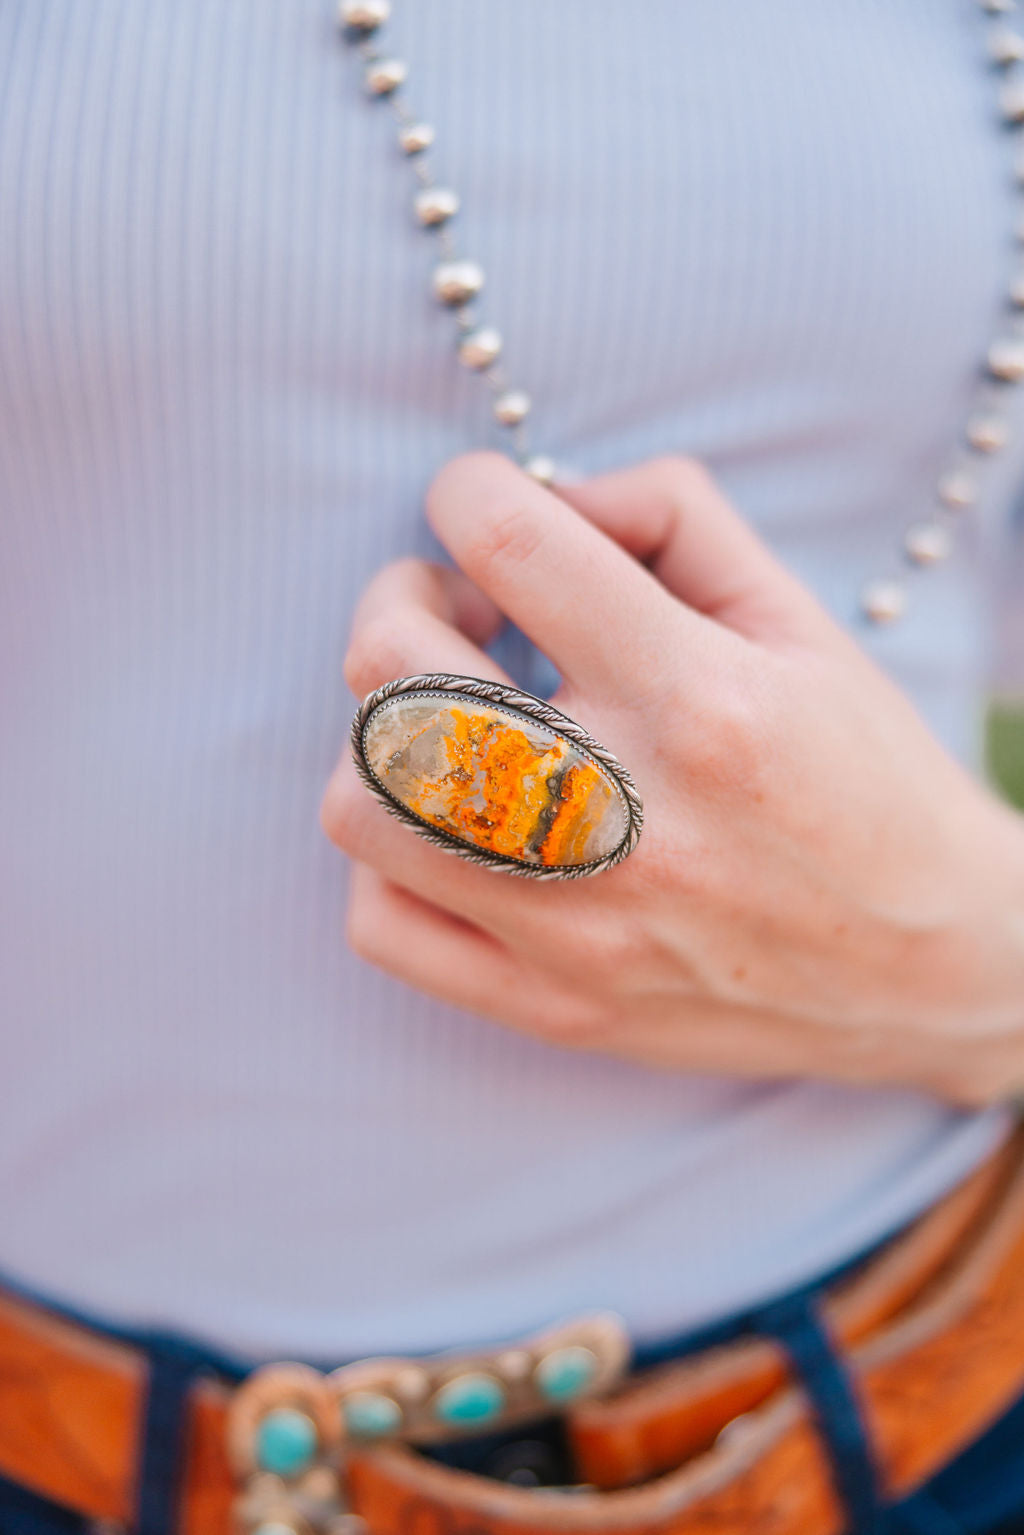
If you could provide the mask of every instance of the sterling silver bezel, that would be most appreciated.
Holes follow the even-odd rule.
[[[519,876],[545,880],[582,878],[604,871],[623,861],[636,848],[643,822],[643,805],[634,781],[616,757],[579,724],[546,701],[514,687],[485,679],[448,674],[421,674],[393,679],[368,694],[357,710],[351,726],[351,747],[356,770],[367,788],[392,816],[406,823],[427,842],[479,866],[502,870]],[[375,775],[365,755],[365,733],[374,713],[396,696],[405,694],[475,698],[535,721],[567,739],[611,778],[623,798],[627,814],[627,831],[618,846],[603,858],[579,865],[539,865],[471,845],[430,824],[396,798]]]

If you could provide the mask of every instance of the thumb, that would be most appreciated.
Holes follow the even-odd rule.
[[[792,639],[819,644],[840,632],[806,587],[785,569],[726,498],[702,465],[690,459],[668,457],[558,488],[558,494],[584,516],[651,569],[662,584],[689,606],[753,640]]]

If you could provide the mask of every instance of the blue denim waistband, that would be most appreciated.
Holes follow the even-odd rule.
[[[830,1455],[837,1490],[858,1535],[880,1535],[877,1473],[848,1373],[822,1319],[820,1297],[830,1286],[866,1261],[884,1241],[813,1282],[745,1313],[634,1348],[633,1368],[641,1370],[749,1336],[772,1337],[786,1350],[794,1372],[806,1389]],[[135,1347],[148,1357],[149,1377],[141,1432],[136,1535],[174,1535],[189,1392],[198,1378],[212,1375],[236,1384],[267,1359],[245,1358],[169,1329],[128,1327],[50,1297],[11,1276],[0,1276],[0,1282],[9,1292],[100,1335]],[[427,1448],[425,1452],[457,1468],[486,1474],[510,1444],[525,1437],[521,1430],[500,1434],[483,1434],[452,1444]],[[557,1419],[531,1426],[528,1434],[541,1437],[559,1459],[565,1456]],[[351,1361],[310,1359],[302,1361],[325,1371]]]

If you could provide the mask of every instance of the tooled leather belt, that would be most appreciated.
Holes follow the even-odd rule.
[[[474,1355],[363,1362],[326,1377],[300,1366],[270,1366],[237,1387],[206,1377],[192,1387],[178,1526],[182,1535],[220,1535],[244,1527],[347,1528],[364,1521],[372,1535],[407,1535],[411,1527],[454,1535],[737,1535],[763,1526],[790,1535],[838,1535],[843,1520],[811,1409],[778,1344],[750,1337],[621,1378],[623,1351],[610,1319],[586,1318],[533,1340]],[[934,1208],[827,1292],[823,1304],[830,1330],[843,1347],[889,1497],[908,1495],[979,1435],[1024,1391],[1024,1134],[1018,1132],[990,1161]],[[0,1473],[58,1504],[131,1529],[135,1515],[141,1412],[147,1388],[147,1355],[11,1295],[0,1296]],[[450,1468],[418,1453],[415,1444],[450,1434],[490,1412],[507,1422],[537,1415],[544,1399],[566,1399],[565,1422],[581,1489],[525,1489]]]

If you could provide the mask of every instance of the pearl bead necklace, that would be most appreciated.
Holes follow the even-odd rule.
[[[449,226],[461,204],[457,193],[435,181],[428,153],[434,143],[434,129],[407,109],[400,93],[409,71],[405,62],[377,48],[376,35],[390,16],[390,0],[340,0],[339,19],[344,34],[355,46],[365,65],[364,82],[369,95],[387,102],[398,125],[398,147],[411,160],[419,187],[412,204],[417,220],[436,239],[441,258],[433,273],[433,296],[451,310],[458,329],[458,358],[464,366],[480,374],[494,396],[492,410],[497,423],[510,434],[513,455],[529,475],[544,485],[553,484],[558,470],[551,457],[533,452],[526,424],[532,405],[528,393],[510,383],[501,365],[502,337],[493,326],[480,320],[473,307],[486,281],[481,266],[459,254]],[[1009,433],[1003,406],[1003,394],[1024,379],[1024,264],[1013,274],[1005,295],[1011,323],[989,344],[959,449],[937,478],[933,514],[907,528],[902,539],[902,558],[891,573],[867,581],[860,594],[860,616],[876,625],[894,624],[904,616],[908,606],[905,566],[925,570],[949,558],[957,517],[977,505],[983,461],[1006,446]],[[990,16],[987,56],[999,79],[998,106],[1004,122],[1015,127],[1024,126],[1024,75],[1013,68],[1024,61],[1024,36],[1007,23],[1006,16],[1017,9],[1017,0],[977,0],[980,10]],[[1024,150],[1020,150],[1014,168],[1015,184],[1024,190]],[[1024,219],[1022,215],[1015,231],[1017,244],[1024,246]]]

